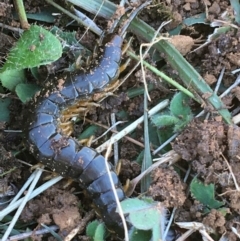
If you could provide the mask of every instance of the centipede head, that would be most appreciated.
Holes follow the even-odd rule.
[[[130,16],[127,16],[129,10],[131,10],[131,8],[127,8],[125,14],[116,20],[115,21],[112,26],[110,30],[109,29],[108,34],[111,33],[115,32],[119,23],[123,19],[126,17],[126,20],[123,25],[120,29],[119,31],[119,35],[123,38],[126,32],[126,31],[130,25],[133,20],[137,15],[140,11],[152,2],[152,0],[148,1],[146,1],[146,2],[142,4],[131,12]]]

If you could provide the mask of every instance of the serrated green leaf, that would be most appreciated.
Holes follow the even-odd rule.
[[[179,118],[184,119],[189,115],[191,115],[191,110],[189,106],[189,102],[190,98],[182,92],[178,92],[180,93],[175,94],[172,100],[171,99],[170,108],[170,112],[175,116]]]
[[[191,183],[190,186],[190,190],[192,195],[195,199],[199,201],[203,204],[207,206],[211,209],[216,209],[224,205],[226,203],[222,202],[221,202],[215,199],[214,194],[215,190],[214,189],[214,184],[205,185],[196,178],[194,178]]]
[[[13,69],[11,70],[2,72],[1,74],[0,72],[0,79],[2,83],[2,85],[11,91],[14,91],[15,87],[20,83],[23,83],[26,79],[24,70],[17,70]]]
[[[6,122],[9,121],[9,117],[10,113],[8,107],[11,102],[11,99],[9,98],[3,98],[5,99],[0,99],[0,121]]]
[[[18,70],[29,68],[32,68],[37,66],[44,65],[48,64],[60,58],[62,54],[62,47],[60,41],[51,33],[43,28],[36,25],[32,25],[29,30],[26,30],[16,44],[11,50],[8,57],[6,62],[3,67],[1,71],[2,72],[13,69]]]
[[[15,90],[17,95],[22,102],[25,103],[31,99],[36,93],[37,92],[40,90],[40,87],[34,84],[19,84],[17,85]]]
[[[193,115],[192,114],[187,116],[186,115],[185,119],[182,120],[177,123],[176,124],[174,127],[174,132],[178,132],[184,128],[193,118]]]
[[[152,123],[157,127],[159,128],[163,127],[170,126],[174,125],[180,121],[177,117],[169,115],[155,114],[157,115],[152,116],[151,119]]]
[[[58,36],[65,42],[63,51],[66,52],[74,48],[74,51],[71,51],[74,55],[76,58],[82,55],[84,55],[84,57],[90,56],[92,55],[91,51],[79,43],[79,42],[76,38],[76,32],[72,31],[72,32],[63,31],[57,27],[55,26],[51,29],[51,33],[52,33],[56,36]]]

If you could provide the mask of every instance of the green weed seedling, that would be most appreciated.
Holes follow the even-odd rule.
[[[62,46],[59,40],[52,33],[48,31],[43,28],[36,25],[32,25],[29,29],[25,31],[15,45],[10,51],[6,61],[3,67],[0,71],[0,80],[2,83],[2,85],[11,91],[15,91],[20,100],[25,103],[40,89],[36,84],[28,84],[26,78],[24,69],[30,69],[44,65],[49,64],[55,61],[61,57],[62,53]]]
[[[194,178],[191,183],[190,186],[190,191],[192,196],[201,203],[205,206],[205,208],[204,212],[208,213],[211,209],[218,209],[224,205],[226,203],[216,200],[215,197],[215,188],[214,184],[205,185],[205,184],[201,182],[196,178]]]
[[[162,205],[158,202],[156,202],[149,198],[140,199],[134,198],[130,198],[121,202],[122,209],[124,214],[128,214],[127,220],[135,227],[131,229],[129,233],[129,237],[131,241],[136,241],[157,240],[162,240],[165,226],[166,222],[166,211]]]
[[[189,106],[189,100],[190,98],[188,96],[181,92],[180,92],[175,95],[171,101],[170,106],[168,113],[162,114],[162,113],[155,115],[151,118],[153,124],[159,128],[168,127],[173,127],[173,131],[176,132],[180,131],[183,127],[184,127],[192,120],[193,116],[191,110]]]
[[[88,224],[88,225],[86,230],[87,236],[91,238],[91,241],[104,241],[106,236],[106,229],[104,225],[105,224],[100,222],[96,220]]]

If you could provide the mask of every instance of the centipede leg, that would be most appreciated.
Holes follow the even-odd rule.
[[[50,173],[43,178],[44,181],[47,181],[55,177],[59,176],[59,174],[55,172],[52,172]]]
[[[99,46],[101,45],[105,35],[105,33],[104,31],[96,43],[92,51],[92,54],[91,55],[87,57],[85,65],[87,67],[89,67],[93,60],[97,58],[98,54]]]
[[[91,146],[92,142],[95,137],[93,134],[92,136],[91,136],[87,139],[83,139],[79,141],[79,144],[89,147]]]
[[[129,41],[125,44],[123,46],[122,50],[122,54],[125,54],[126,52],[130,47],[133,40],[133,37],[130,37]]]
[[[122,162],[123,161],[119,160],[115,169],[116,175],[117,173],[118,177],[121,171],[122,166]],[[127,179],[125,185],[124,183],[123,189],[125,193],[129,193],[127,191],[129,190],[130,186],[130,179]]]
[[[105,98],[111,95],[115,95],[112,93],[121,86],[122,83],[117,79],[118,80],[113,81],[107,86],[106,86],[104,90],[106,92],[99,94],[100,93],[94,94],[93,100],[94,98],[94,101],[96,101],[100,102]],[[120,66],[118,70],[119,72],[119,74],[123,72],[126,69],[129,64],[131,60],[129,57],[125,62],[125,63]]]
[[[38,168],[44,169],[44,165],[42,163],[38,163],[35,165],[31,166],[30,170],[31,172]]]
[[[124,71],[126,69],[129,64],[131,60],[129,57],[124,63],[125,64],[120,65],[119,70],[120,73]]]

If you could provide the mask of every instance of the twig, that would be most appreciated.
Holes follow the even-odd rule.
[[[14,0],[14,4],[19,17],[19,20],[21,25],[23,29],[29,29],[30,26],[28,22],[25,10],[24,5],[22,0]]]
[[[114,136],[114,138],[109,138],[111,139],[107,141],[101,145],[97,148],[96,149],[97,152],[101,152],[106,149],[108,148],[108,146],[119,140],[132,131],[140,124],[143,122],[144,118],[143,116],[142,116],[127,127],[123,130]],[[164,100],[149,111],[149,117],[153,115],[159,111],[163,109],[169,104],[169,100]]]
[[[87,213],[83,219],[81,221],[79,225],[70,232],[67,236],[67,237],[64,238],[64,241],[69,241],[73,239],[76,235],[76,234],[81,233],[83,232],[85,228],[87,223],[94,217],[95,213],[94,209],[93,211],[92,209],[91,211]]]
[[[21,214],[23,209],[28,201],[28,200],[34,189],[41,175],[43,170],[41,169],[37,169],[35,172],[35,177],[29,188],[27,193],[23,199],[16,213],[15,214],[1,240],[4,241],[6,241],[14,226],[18,220],[18,219]]]
[[[140,147],[144,148],[144,144],[128,136],[124,136],[125,139],[139,146]],[[109,129],[109,127],[100,123],[95,122],[87,118],[84,118],[84,120],[95,125],[97,125],[103,128],[108,129]],[[119,133],[119,132],[111,128],[110,130],[114,133]]]
[[[9,237],[6,241],[12,241],[25,239],[32,236],[33,234],[37,236],[37,235],[41,235],[49,233],[49,230],[50,229],[54,231],[55,231],[59,229],[59,227],[55,225],[48,227],[50,228],[48,229],[44,229],[46,228],[40,230],[28,232],[19,234]]]
[[[223,154],[221,152],[221,155],[225,161],[229,169],[230,173],[232,177],[237,191],[238,191],[239,193],[240,189],[235,176],[232,170],[232,168],[229,164],[227,160]]]

